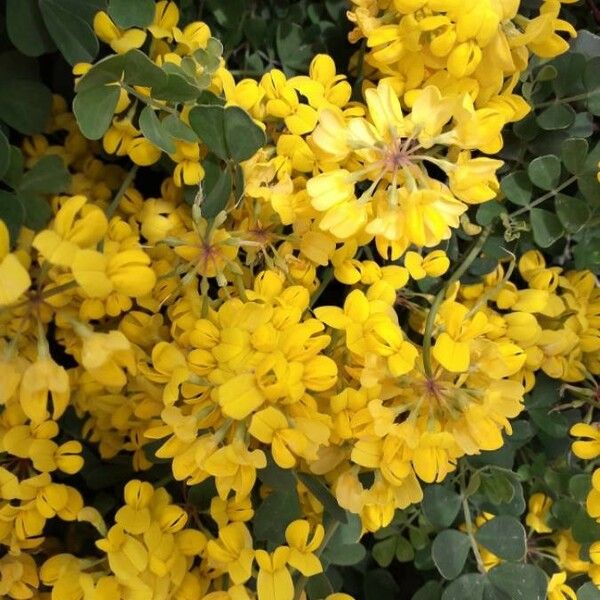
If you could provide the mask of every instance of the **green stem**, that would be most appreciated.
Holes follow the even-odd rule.
[[[357,69],[357,73],[355,81],[352,90],[352,97],[355,99],[360,99],[361,95],[360,90],[364,77],[363,73],[365,52],[366,52],[366,40],[363,40],[360,47],[358,57]]]
[[[179,116],[179,112],[175,109],[152,98],[144,95],[136,91],[132,86],[125,84],[121,82],[121,87],[129,94],[135,97],[144,103],[154,108],[168,112]]]
[[[319,557],[325,549],[340,525],[340,522],[336,520],[332,524],[326,533],[321,544],[315,553],[316,556]],[[303,591],[309,577],[302,575],[297,581],[294,587],[294,600],[300,600]]]
[[[519,209],[514,212],[509,214],[509,218],[513,218],[522,214],[537,206],[557,194],[562,190],[570,185],[575,182],[579,178],[575,175],[566,180],[555,189],[550,191],[539,198],[535,200],[526,206]]]
[[[595,90],[593,91],[584,93],[576,95],[570,97],[560,98],[553,99],[553,100],[540,103],[533,106],[534,109],[541,108],[549,106],[556,104],[563,104],[577,101],[586,99],[596,94],[600,93],[600,90]]]
[[[108,220],[113,216],[117,209],[122,198],[127,191],[131,185],[136,175],[138,169],[138,165],[134,165],[130,170],[105,212]]]
[[[436,296],[428,313],[426,321],[423,342],[423,364],[425,373],[429,379],[433,374],[431,363],[431,352],[432,334],[435,322],[435,317],[449,287],[461,278],[478,255],[490,234],[492,230],[492,225],[488,225],[482,232],[458,268],[452,275],[440,290]]]
[[[480,573],[486,573],[485,568],[474,533],[477,528],[474,527],[467,496],[465,494],[466,488],[465,473],[463,469],[461,469],[460,476],[460,488],[462,500],[462,505],[467,535],[468,535],[472,550],[477,563],[478,569]]]
[[[63,292],[74,288],[78,286],[78,283],[75,281],[71,281],[64,284],[46,290],[41,294],[41,298],[45,299]]]
[[[319,286],[312,296],[310,303],[310,307],[312,308],[327,287],[333,278],[333,267],[327,267],[324,273]]]

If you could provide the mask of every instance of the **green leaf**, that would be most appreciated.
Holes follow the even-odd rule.
[[[322,553],[322,559],[328,564],[346,566],[350,566],[356,564],[362,560],[366,554],[366,550],[364,546],[358,542],[361,534],[361,525],[360,518],[356,515],[347,513],[345,524],[338,521],[339,525]]]
[[[589,112],[596,116],[600,116],[600,56],[597,56],[588,62],[584,74],[584,84],[589,94],[586,103],[587,108]]]
[[[481,204],[477,207],[476,220],[479,225],[486,226],[490,224],[503,213],[506,213],[506,207],[494,200],[490,200]]]
[[[577,590],[577,600],[600,600],[600,590],[595,584],[591,582],[587,582]]]
[[[489,579],[492,584],[500,590],[504,592],[513,600],[543,600],[546,598],[547,580],[546,576],[540,568],[530,564],[521,564],[503,563],[492,569],[488,574]]]
[[[440,574],[446,579],[451,580],[456,578],[462,571],[470,550],[470,544],[469,537],[464,533],[452,529],[448,529],[439,533],[434,540],[432,546],[432,558]]]
[[[560,193],[555,196],[555,208],[557,216],[568,233],[575,233],[582,229],[590,219],[591,213],[587,203],[579,198],[571,197]]]
[[[342,523],[347,523],[347,517],[346,512],[339,505],[337,501],[328,488],[324,485],[320,479],[312,475],[300,472],[295,472],[296,477],[304,484],[313,495],[323,506],[325,511],[329,513],[333,518]]]
[[[477,531],[475,535],[478,542],[496,555],[506,560],[512,560],[519,561],[523,559],[526,553],[526,532],[519,520],[514,517],[506,515],[497,516],[483,524]]]
[[[457,493],[441,485],[430,485],[425,488],[424,493],[424,497],[422,503],[422,507],[424,515],[430,522],[434,526],[441,528],[449,527],[453,522],[457,515],[461,505],[461,498]]]
[[[363,586],[363,596],[364,600],[397,600],[400,589],[393,576],[389,571],[381,569],[370,570],[364,577]]]
[[[110,0],[108,7],[108,14],[117,25],[124,29],[135,27],[146,27],[152,23],[154,16],[155,4],[153,0]]]
[[[275,544],[279,544],[284,542],[284,533],[287,525],[294,520],[301,517],[300,505],[295,487],[291,487],[284,490],[275,490],[265,498],[256,510],[253,521],[253,530],[255,538],[261,540],[267,540]]]
[[[11,41],[18,50],[27,56],[36,57],[54,50],[55,46],[45,26],[39,7],[38,0],[7,0],[6,11],[6,25],[8,35]]]
[[[23,224],[28,228],[37,231],[42,230],[52,217],[52,211],[48,201],[34,192],[18,191],[18,198],[24,209],[24,220]]]
[[[391,563],[395,556],[396,548],[396,537],[393,536],[375,543],[372,549],[372,555],[376,562],[382,567],[388,567]]]
[[[230,157],[239,162],[249,159],[261,148],[266,144],[266,137],[264,132],[243,109],[233,106],[225,108],[225,138]]]
[[[313,54],[313,50],[310,44],[306,42],[305,32],[301,26],[296,22],[291,20],[280,22],[277,28],[276,35],[276,48],[282,64],[288,69],[301,71],[305,70]]]
[[[154,109],[147,105],[141,112],[139,116],[139,127],[143,135],[155,145],[164,151],[170,154],[174,153],[176,148],[171,136],[165,129],[162,122],[158,118]]]
[[[67,61],[72,65],[81,62],[92,62],[99,50],[99,43],[90,24],[73,12],[63,7],[60,0],[39,0],[40,9],[46,26],[54,42]]]
[[[442,596],[442,587],[440,583],[436,581],[429,581],[412,596],[411,600],[440,600]]]
[[[309,600],[321,600],[334,593],[334,589],[328,577],[323,572],[310,577],[307,582],[305,589],[308,596]]]
[[[576,115],[575,111],[569,104],[556,103],[549,106],[536,117],[537,122],[539,126],[546,130],[557,130],[566,129],[574,123]]]
[[[402,537],[396,537],[396,547],[395,556],[398,561],[402,563],[411,561],[414,559],[415,555],[414,549],[411,544],[406,538]]]
[[[0,218],[5,224],[8,229],[11,241],[11,245],[14,245],[16,241],[25,217],[25,212],[21,202],[14,193],[11,193],[4,190],[0,190]]]
[[[569,491],[574,500],[581,503],[585,501],[592,486],[591,481],[591,475],[586,473],[574,475],[569,482]]]
[[[179,74],[173,73],[167,73],[165,80],[159,85],[152,88],[152,96],[157,99],[179,103],[188,102],[196,99],[200,92],[199,88],[189,82],[186,78]]]
[[[572,525],[572,533],[574,538],[578,543],[583,544],[594,543],[600,539],[600,524],[590,517],[582,507],[577,515],[574,517]]]
[[[73,110],[78,124],[83,135],[89,139],[93,140],[100,139],[109,127],[119,98],[119,87],[116,85],[101,85],[101,86],[90,88],[78,93],[75,98],[73,104]]]
[[[501,190],[509,201],[516,205],[523,206],[528,205],[531,199],[533,187],[529,178],[525,171],[520,170],[511,173],[504,177],[501,182]]]
[[[6,79],[1,81],[4,93],[0,94],[0,119],[7,123],[11,127],[24,134],[29,135],[42,131],[50,114],[52,95],[49,89],[44,85],[37,81],[22,79]]]
[[[553,65],[547,64],[540,68],[536,75],[535,79],[541,82],[546,81],[550,81],[556,78],[558,73],[557,69]]]
[[[585,165],[585,161],[589,148],[589,144],[585,138],[568,138],[563,144],[561,151],[561,160],[569,172],[573,174],[578,174],[584,171]]]
[[[22,178],[24,170],[24,159],[20,150],[15,146],[10,145],[10,158],[8,167],[4,174],[4,180],[7,185],[13,189],[17,188]]]
[[[490,501],[498,503],[506,503],[512,500],[514,493],[514,489],[512,485],[511,480],[506,474],[498,469],[493,469],[486,473],[482,474],[481,490],[487,497]]]
[[[24,174],[18,187],[18,192],[30,192],[46,194],[57,194],[66,190],[70,181],[70,175],[61,157],[56,155],[47,155],[42,157],[35,163],[31,169]]]
[[[5,174],[10,166],[11,158],[11,147],[8,140],[0,128],[0,179],[2,179]]]
[[[287,469],[283,469],[275,463],[270,452],[267,452],[267,465],[265,468],[258,470],[257,474],[260,480],[267,486],[272,489],[279,490],[285,490],[289,488],[295,488],[296,482],[291,470]]]
[[[559,159],[555,156],[551,154],[535,158],[528,166],[527,172],[530,179],[533,184],[542,189],[547,190],[555,189],[559,182],[561,173],[561,164]]]
[[[226,144],[224,127],[225,109],[217,105],[202,105],[194,108],[190,111],[189,120],[191,126],[211,152],[221,159],[225,160],[229,157],[229,152]]]
[[[533,208],[530,212],[530,220],[535,242],[542,248],[546,248],[550,246],[563,236],[565,230],[555,214],[546,210],[537,208]]]
[[[232,187],[232,180],[230,171],[226,168],[224,169],[210,156],[202,163],[205,173],[205,177],[201,184],[201,189],[204,196],[201,205],[201,211],[203,216],[208,219],[213,219],[225,208],[231,195]]]
[[[461,576],[450,584],[444,591],[441,600],[482,600],[484,587],[485,576],[480,574],[470,573]]]
[[[194,143],[198,142],[198,137],[194,131],[175,114],[170,114],[162,121],[162,125],[165,131],[176,140],[182,140]]]

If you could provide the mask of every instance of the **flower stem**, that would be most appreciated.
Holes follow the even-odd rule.
[[[575,175],[566,180],[555,189],[552,190],[540,197],[535,200],[526,206],[519,209],[514,212],[509,214],[509,218],[513,218],[522,214],[537,206],[557,194],[562,190],[570,185],[575,182],[579,178]]]
[[[465,493],[466,489],[465,473],[463,469],[461,469],[460,476],[460,488],[462,500],[462,507],[465,520],[466,530],[477,565],[480,573],[484,573],[486,572],[483,560],[476,540],[474,535],[475,529],[473,522],[467,497]]]

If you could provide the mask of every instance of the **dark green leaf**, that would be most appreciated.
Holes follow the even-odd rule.
[[[464,533],[452,529],[448,529],[439,533],[434,540],[432,546],[432,558],[438,570],[445,579],[451,580],[456,578],[462,571],[470,550],[470,544],[469,537]]]
[[[536,75],[536,81],[550,81],[556,78],[558,73],[557,69],[553,65],[547,64],[540,68]]]
[[[578,198],[572,197],[560,193],[555,196],[555,208],[557,216],[568,233],[575,233],[584,227],[589,220],[591,215],[590,210],[586,202]]]
[[[204,196],[201,205],[201,211],[203,216],[208,219],[213,219],[225,208],[231,195],[232,187],[232,178],[228,168],[223,169],[214,161],[210,157],[202,163],[205,171],[205,177],[202,183],[202,192]]]
[[[481,204],[477,207],[476,220],[479,225],[486,226],[492,223],[497,217],[506,212],[506,207],[494,200],[489,201]]]
[[[576,174],[583,172],[585,165],[585,161],[589,147],[587,140],[584,138],[569,138],[564,143],[561,150],[561,158],[563,163],[569,172]]]
[[[225,108],[225,119],[224,123],[226,144],[229,150],[229,156],[239,162],[249,159],[261,148],[266,144],[266,137],[264,132],[243,109],[233,106]]]
[[[145,27],[151,24],[154,16],[155,4],[153,0],[110,0],[108,7],[108,14],[117,25],[124,29],[132,27]]]
[[[52,95],[49,89],[40,82],[23,79],[2,80],[2,87],[4,92],[0,96],[0,119],[21,133],[28,135],[42,131],[50,114]]]
[[[175,114],[170,114],[162,121],[162,125],[165,131],[176,140],[182,140],[194,143],[198,142],[198,137],[193,130],[186,124]]]
[[[90,24],[76,14],[62,6],[60,0],[39,0],[40,9],[46,26],[54,42],[67,61],[72,65],[81,62],[92,62],[98,52],[99,46],[98,41]]]
[[[516,171],[504,177],[501,182],[501,189],[509,201],[516,205],[525,206],[530,202],[532,195],[532,185],[530,179],[525,171]]]
[[[577,515],[574,517],[572,527],[572,533],[574,538],[578,543],[583,544],[593,543],[600,540],[600,524],[590,517],[582,507]]]
[[[22,178],[24,170],[24,160],[21,151],[15,146],[10,145],[10,158],[8,167],[4,174],[4,180],[7,185],[14,189],[16,189]]]
[[[154,98],[165,100],[169,102],[174,102],[181,103],[193,100],[197,97],[200,91],[199,88],[189,82],[181,75],[173,73],[167,73],[164,82],[157,86],[153,87],[152,94]]]
[[[225,138],[224,124],[225,110],[223,107],[215,105],[202,105],[194,108],[190,111],[189,118],[190,124],[193,129],[208,148],[212,152],[221,159],[224,160],[228,158],[229,154]]]
[[[119,97],[119,87],[115,85],[103,85],[97,87],[86,89],[76,95],[73,104],[73,111],[83,135],[89,139],[95,140],[101,138],[111,124],[112,119]]]
[[[506,503],[512,500],[514,493],[514,489],[512,485],[511,480],[504,472],[498,469],[491,469],[489,472],[482,474],[482,480],[481,491],[487,496],[490,501],[497,503]]]
[[[442,586],[439,582],[435,581],[429,581],[412,596],[411,600],[440,600],[442,596]]]
[[[0,80],[11,79],[22,79],[37,80],[39,77],[39,71],[37,61],[31,58],[27,57],[15,50],[11,50],[0,53]]]
[[[334,589],[326,574],[320,573],[310,577],[307,582],[305,590],[308,596],[309,600],[321,600],[334,593]]]
[[[402,537],[396,537],[396,547],[395,556],[398,561],[402,563],[405,562],[409,562],[413,560],[415,555],[414,549],[410,543],[406,538]]]
[[[28,228],[34,231],[38,231],[44,228],[53,215],[48,201],[36,193],[32,192],[19,191],[18,196],[19,200],[23,207],[25,215],[23,224]]]
[[[295,475],[308,489],[323,506],[325,511],[329,513],[333,518],[342,523],[347,523],[347,518],[346,513],[339,505],[337,501],[326,486],[316,477],[302,472],[296,472]]]
[[[587,498],[587,496],[591,488],[591,478],[590,474],[577,474],[572,477],[569,482],[569,491],[574,500],[578,502],[584,502]]]
[[[11,147],[4,133],[0,129],[0,179],[2,179],[8,169],[10,165],[11,159]]]
[[[424,515],[434,526],[442,528],[449,527],[453,522],[457,515],[461,505],[461,498],[457,493],[448,488],[441,485],[430,485],[425,488],[422,506]]]
[[[362,560],[366,554],[366,549],[358,542],[361,534],[361,523],[360,518],[356,515],[348,513],[346,517],[347,523],[340,523],[327,545],[324,549],[322,555],[323,560],[328,564],[346,566],[350,566],[356,564]]]
[[[18,187],[19,192],[33,192],[45,194],[57,194],[66,190],[69,184],[70,176],[61,157],[56,155],[47,155],[40,158],[33,166],[30,170],[25,173]]]
[[[444,591],[441,600],[482,600],[484,587],[485,576],[480,574],[470,573],[461,576],[450,584]]]
[[[547,190],[555,189],[559,182],[561,171],[561,164],[559,159],[555,156],[551,154],[535,158],[528,166],[527,172],[529,177],[533,184],[542,189]]]
[[[400,589],[390,572],[383,569],[376,569],[368,572],[364,578],[363,587],[363,598],[366,600],[397,600]]]
[[[526,532],[521,522],[512,516],[502,515],[493,518],[482,525],[476,532],[476,538],[478,542],[496,555],[506,560],[513,560],[518,561],[524,558],[526,551]]]
[[[296,484],[294,476],[291,470],[287,469],[283,469],[275,463],[270,452],[267,452],[267,466],[263,469],[258,470],[257,474],[260,480],[269,488],[281,491],[290,488],[294,488]]]
[[[38,0],[7,0],[6,11],[6,24],[8,36],[13,44],[25,55],[35,57],[54,50],[55,46],[44,24],[40,10]]]
[[[520,564],[504,563],[497,566],[490,571],[488,575],[491,583],[496,587],[507,594],[513,600],[543,600],[546,598],[547,580],[546,576],[540,568],[530,564]]]
[[[132,49],[122,56],[125,82],[131,85],[138,85],[150,87],[154,89],[158,88],[166,82],[166,73],[159,67],[143,52],[137,49]]]
[[[575,111],[569,104],[556,103],[551,105],[541,112],[536,118],[538,125],[545,130],[557,130],[566,129],[574,123],[576,115]]]
[[[12,246],[16,243],[17,238],[25,217],[24,209],[20,201],[15,194],[0,189],[0,218],[5,224],[8,229]]]
[[[396,548],[396,537],[392,536],[378,542],[373,545],[372,552],[373,557],[377,563],[382,567],[388,567],[391,563],[395,556]]]
[[[579,53],[589,58],[600,56],[600,37],[590,31],[584,29],[577,32],[577,37],[571,42],[570,47],[571,51]]]
[[[283,543],[285,529],[290,522],[301,517],[300,505],[295,487],[292,487],[284,490],[274,490],[259,506],[254,515],[253,524],[254,538],[261,540],[267,540],[275,544]]]
[[[591,582],[586,583],[577,590],[577,600],[600,600],[600,589],[595,585]]]
[[[557,217],[554,213],[543,209],[533,208],[530,212],[530,219],[534,240],[542,248],[547,248],[563,236],[564,229]]]
[[[155,145],[164,151],[170,154],[174,153],[176,149],[175,145],[171,136],[165,129],[162,122],[158,118],[154,109],[147,105],[141,112],[139,116],[139,127],[143,135]]]

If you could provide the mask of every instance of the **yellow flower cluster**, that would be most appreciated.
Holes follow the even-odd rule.
[[[517,0],[353,0],[351,40],[365,39],[364,102],[351,100],[352,88],[327,54],[314,57],[308,75],[289,77],[275,68],[261,78],[236,81],[222,59],[210,70],[194,61],[198,50],[211,50],[210,29],[198,21],[180,28],[177,4],[160,0],[150,27],[122,30],[102,11],[94,19],[95,34],[120,55],[151,40],[149,56],[157,65],[187,63],[227,105],[243,107],[266,132],[267,145],[242,164],[244,192],[211,219],[203,211],[202,186],[193,204],[185,200],[184,187],[202,184],[207,145],[189,139],[189,106],[180,111],[152,97],[151,88],[122,86],[112,124],[99,142],[85,140],[64,100],[56,96],[46,133],[23,140],[22,149],[29,169],[44,155],[59,155],[72,175],[69,191],[51,198],[52,219],[39,233],[23,228],[11,247],[7,227],[0,221],[0,545],[0,596],[17,599],[88,600],[120,599],[293,600],[295,580],[322,572],[323,507],[302,483],[297,485],[304,517],[285,529],[286,545],[256,549],[250,528],[257,497],[273,492],[256,480],[271,455],[277,466],[320,477],[343,508],[360,516],[363,533],[388,526],[396,510],[422,500],[421,483],[442,482],[462,457],[500,448],[538,373],[581,386],[600,373],[600,291],[592,273],[547,266],[537,250],[519,257],[516,277],[511,263],[504,263],[477,284],[461,285],[456,277],[434,298],[410,285],[455,270],[440,243],[449,240],[469,206],[495,198],[501,161],[487,157],[502,148],[502,126],[523,117],[530,108],[513,90],[531,52],[542,57],[556,56],[568,47],[556,31],[574,32],[558,16],[560,1],[546,0],[532,21],[519,15]],[[185,487],[213,479],[218,493],[209,506],[215,536],[189,505],[177,504],[164,488],[136,480],[128,482],[111,528],[59,474],[76,475],[84,465],[80,441],[58,441],[60,418],[72,411],[83,421],[83,435],[105,461],[126,453],[137,473],[151,468],[149,452],[169,461],[174,479]],[[104,152],[145,167],[158,162],[163,153],[133,125],[137,110],[146,104],[169,113],[177,123],[172,172],[152,191],[135,174],[100,158]],[[44,524],[53,518],[91,523],[102,537],[80,558],[44,543]],[[555,546],[566,572],[586,572],[600,584],[600,547],[593,546],[585,570],[579,568],[577,543],[560,533]],[[572,432],[593,440],[576,442],[572,451],[588,460],[600,456],[600,438],[593,426],[580,424]],[[590,515],[600,520],[600,470],[596,470],[587,504]],[[541,511],[532,497],[532,528],[541,532]],[[564,597],[565,579],[557,575],[552,600]],[[336,290],[353,287],[337,299],[326,286],[335,279]],[[327,600],[352,600],[344,594],[330,594]],[[81,64],[74,73],[83,76],[92,66]]]

